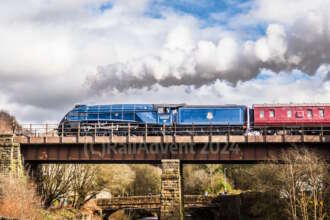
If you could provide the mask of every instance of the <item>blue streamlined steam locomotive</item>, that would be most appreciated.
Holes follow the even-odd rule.
[[[127,131],[132,135],[145,135],[146,131],[150,135],[159,135],[159,133],[173,134],[175,132],[176,135],[185,134],[193,132],[209,133],[211,129],[212,133],[226,133],[229,131],[235,134],[240,134],[244,133],[247,125],[248,110],[246,106],[232,105],[211,105],[159,104],[113,104],[111,105],[77,105],[69,112],[65,116],[61,121],[58,130],[60,134],[68,134],[78,132],[82,135],[87,135],[93,133],[97,135],[109,135],[113,134],[120,135],[127,135]]]

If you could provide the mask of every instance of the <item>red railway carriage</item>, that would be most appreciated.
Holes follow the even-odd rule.
[[[316,128],[330,127],[330,103],[328,104],[259,104],[253,105],[254,119],[254,124],[255,128],[262,127],[286,128],[295,127],[300,129],[305,128]]]

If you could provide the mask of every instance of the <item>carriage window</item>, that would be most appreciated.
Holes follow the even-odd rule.
[[[319,114],[320,118],[323,118],[324,116],[324,109],[319,109]]]
[[[269,116],[270,118],[274,118],[275,116],[275,111],[274,110],[270,110],[269,112]]]
[[[164,112],[164,108],[158,108],[158,112],[159,114],[163,114]]]
[[[260,118],[264,118],[264,111],[262,109],[260,112]]]
[[[307,116],[308,118],[312,118],[312,110],[308,109],[310,110],[307,110]]]
[[[297,111],[296,114],[296,118],[304,118],[304,112],[302,111]]]
[[[287,117],[290,118],[292,117],[292,112],[293,111],[289,110],[287,112]]]

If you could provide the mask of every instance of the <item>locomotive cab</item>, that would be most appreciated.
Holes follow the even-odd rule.
[[[173,124],[173,108],[169,107],[157,107],[157,120],[159,125],[165,125],[169,126]]]

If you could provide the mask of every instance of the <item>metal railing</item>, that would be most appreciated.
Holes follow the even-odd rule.
[[[14,133],[18,136],[38,137],[57,136],[58,136],[58,124],[22,124],[20,127],[15,129]]]
[[[64,123],[59,126],[58,124],[24,124],[17,128],[14,132],[16,136],[39,137],[77,136],[161,136],[168,135],[172,136],[189,135],[246,135],[250,136],[273,135],[330,135],[330,127],[305,127],[301,126],[289,127],[284,126],[272,127],[259,127],[248,131],[241,126],[214,126],[216,125],[202,126],[193,125],[187,126],[166,126],[168,125],[159,126],[148,124],[135,124],[113,123],[80,123],[78,122],[74,124]]]

